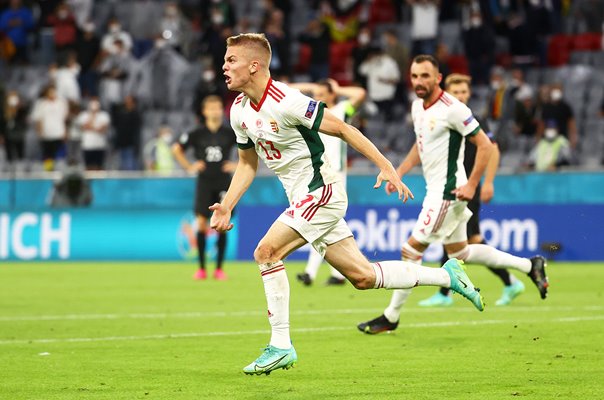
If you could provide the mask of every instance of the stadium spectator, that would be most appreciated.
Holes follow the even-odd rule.
[[[78,77],[80,70],[80,66],[77,62],[77,55],[73,52],[69,52],[63,61],[61,66],[57,68],[54,64],[49,67],[49,74],[54,82],[57,90],[57,95],[68,101],[72,105],[80,102],[81,98],[80,88],[78,82]]]
[[[3,101],[0,117],[0,144],[4,144],[7,160],[9,162],[16,162],[24,159],[25,138],[28,128],[28,109],[27,105],[20,97],[17,91],[11,90],[6,95],[1,97]]]
[[[94,0],[65,0],[70,9],[76,21],[77,26],[79,30],[84,30],[87,23],[91,22],[92,13],[94,4]]]
[[[310,21],[306,27],[305,31],[298,36],[298,41],[309,46],[311,49],[311,54],[309,70],[309,74],[312,81],[317,81],[329,78],[330,54],[330,45],[331,41],[328,27],[318,19],[315,19]]]
[[[126,84],[133,71],[135,61],[133,57],[120,39],[116,39],[113,45],[114,51],[106,56],[101,63],[99,67],[99,71],[101,78],[99,92],[102,105],[106,109],[110,109],[113,104],[121,103],[126,92]]]
[[[54,31],[54,39],[55,49],[59,58],[63,57],[67,51],[72,50],[75,46],[77,38],[77,28],[76,21],[69,7],[66,3],[60,3],[55,10],[55,12],[48,17],[48,25],[52,27]]]
[[[162,175],[171,175],[175,169],[175,162],[173,154],[172,155],[171,145],[174,139],[172,129],[166,125],[161,125],[158,130],[157,136],[146,143],[143,151],[145,167],[146,170],[156,172]]]
[[[399,68],[395,60],[389,56],[381,49],[376,47],[369,57],[360,67],[360,73],[367,77],[367,89],[369,99],[377,105],[380,111],[387,121],[393,120],[393,109],[397,85],[400,81]]]
[[[543,136],[538,142],[532,151],[529,158],[529,166],[539,172],[550,171],[555,171],[561,166],[570,164],[571,158],[571,149],[568,139],[560,134],[555,122],[552,121],[547,123]]]
[[[489,125],[495,133],[497,135],[502,122],[513,118],[515,111],[515,100],[510,90],[505,78],[505,72],[503,68],[498,65],[491,70],[487,109],[485,114]]]
[[[99,61],[100,47],[100,40],[95,32],[95,25],[91,21],[84,24],[82,31],[78,36],[75,47],[77,61],[81,69],[78,78],[81,94],[85,97],[98,96],[98,76],[96,68]]]
[[[55,85],[49,85],[44,88],[43,93],[41,98],[37,100],[33,108],[31,118],[35,125],[35,130],[40,140],[43,161],[45,170],[50,171],[54,169],[55,162],[64,150],[64,143],[67,133],[66,121],[68,116],[69,108],[67,101],[62,98],[58,97]]]
[[[199,8],[202,18],[202,25],[207,26],[211,24],[216,25],[224,26],[232,28],[237,24],[237,17],[233,6],[230,0],[199,0]]]
[[[443,42],[439,42],[436,47],[435,58],[438,60],[443,81],[443,83],[447,76],[451,74],[451,69],[449,65],[449,61],[450,55],[448,46]]]
[[[203,118],[203,116],[198,115],[203,101],[207,96],[214,95],[218,95],[224,100],[226,96],[226,87],[221,79],[217,79],[216,74],[211,64],[211,60],[206,59],[202,64],[200,78],[197,83],[194,90],[193,98],[192,111],[199,117]]]
[[[529,27],[524,16],[520,13],[513,13],[507,21],[507,35],[509,43],[509,50],[512,60],[513,66],[520,68],[525,69],[535,64],[537,60],[538,48],[538,40],[531,27]]]
[[[127,95],[124,99],[124,103],[116,106],[112,109],[112,122],[115,134],[114,141],[114,147],[119,156],[119,168],[122,170],[136,170],[138,167],[138,157],[140,146],[142,123],[141,113],[138,109],[136,100],[132,95]]]
[[[201,39],[201,53],[206,54],[211,56],[213,63],[214,69],[217,75],[221,73],[221,66],[223,62],[222,58],[226,47],[225,40],[232,31],[230,27],[225,23],[224,16],[224,12],[217,8],[212,8],[213,16],[203,32]]]
[[[436,49],[438,30],[438,20],[440,0],[407,0],[412,12],[411,21],[412,56],[420,54],[434,54]]]
[[[132,3],[132,11],[128,23],[128,30],[132,37],[133,41],[133,45],[132,52],[135,57],[139,59],[146,55],[153,47],[155,38],[161,33],[158,29],[157,25],[149,23],[149,21],[159,21],[162,17],[163,9],[163,3],[152,0],[137,0]]]
[[[515,94],[516,103],[514,117],[515,126],[514,127],[514,131],[516,135],[516,147],[524,152],[528,152],[533,145],[536,138],[538,123],[537,107],[535,102],[533,90],[527,86],[523,86]]]
[[[262,31],[264,32],[271,45],[273,56],[271,60],[271,68],[278,79],[285,79],[289,77],[290,71],[290,44],[286,36],[284,29],[284,16],[282,11],[278,9],[274,9],[271,13]]]
[[[396,29],[388,29],[382,33],[382,43],[385,53],[395,61],[398,67],[400,79],[396,87],[395,101],[404,105],[406,104],[406,80],[405,78],[408,74],[409,53],[406,47],[401,42],[398,37]]]
[[[354,82],[363,87],[367,88],[367,79],[359,70],[360,66],[368,57],[372,48],[372,30],[367,26],[360,27],[358,38],[357,37],[358,44],[352,51],[353,73],[353,78]]]
[[[108,27],[108,32],[102,37],[101,44],[101,48],[104,53],[111,55],[125,52],[126,53],[130,53],[132,49],[133,43],[132,36],[127,32],[123,30],[120,21],[114,17],[109,20],[107,27]]]
[[[476,2],[471,5],[463,6],[467,11],[461,15],[466,16],[462,20],[462,35],[466,58],[468,58],[470,74],[476,84],[485,84],[488,80],[488,75],[495,61],[495,34],[491,26],[483,18],[480,6]]]
[[[14,63],[26,63],[29,61],[28,46],[28,33],[33,30],[35,24],[32,12],[27,7],[23,6],[21,0],[11,0],[9,9],[5,10],[0,16],[0,32],[6,35],[14,47],[14,54],[9,57],[9,60]]]
[[[573,12],[575,20],[575,31],[582,32],[601,32],[604,21],[604,2],[597,0],[574,0],[572,3]]]
[[[229,161],[230,155],[236,145],[236,139],[231,127],[224,122],[224,106],[220,97],[216,96],[209,96],[203,101],[201,110],[205,123],[181,135],[177,143],[173,145],[172,150],[174,157],[185,171],[197,175],[194,211],[197,221],[197,243],[199,262],[199,267],[194,275],[194,279],[203,280],[207,278],[205,254],[206,250],[206,236],[209,232],[208,221],[211,215],[210,206],[221,201],[228,188],[231,181],[231,175],[235,169],[235,163]],[[226,232],[220,232],[218,238],[216,268],[214,272],[214,279],[221,280],[226,280],[228,276],[224,273],[223,264],[227,241]],[[193,148],[195,162],[190,162],[184,152],[189,148]]]
[[[165,4],[164,12],[159,24],[161,35],[166,41],[167,45],[171,46],[175,50],[180,53],[185,55],[189,54],[189,45],[191,34],[191,27],[189,22],[183,15],[179,8],[177,3],[173,2],[169,2]]]
[[[539,136],[544,132],[545,129],[552,121],[557,129],[558,134],[564,137],[568,140],[572,151],[576,150],[578,142],[578,134],[574,114],[572,109],[568,103],[564,100],[561,85],[556,85],[551,88],[550,95],[550,101],[544,104],[541,109],[541,116]]]
[[[100,170],[104,168],[105,157],[108,149],[108,136],[111,120],[109,114],[101,109],[101,105],[98,99],[94,97],[89,100],[87,110],[81,112],[77,117],[75,122],[81,131],[81,141],[85,164],[87,170]]]
[[[132,92],[137,98],[140,104],[166,110],[179,108],[183,106],[184,97],[181,92],[182,84],[190,69],[190,65],[186,59],[169,46],[163,38],[157,38],[153,49],[146,55],[142,58],[138,64],[137,73],[131,82]],[[192,91],[192,86],[188,90]]]

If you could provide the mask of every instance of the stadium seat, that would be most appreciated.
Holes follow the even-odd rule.
[[[584,51],[582,50],[578,51],[576,50],[571,53],[569,61],[570,63],[575,65],[578,64],[584,64],[593,65],[592,62],[594,52],[590,51]]]
[[[299,44],[298,59],[296,64],[294,68],[296,73],[303,74],[307,73],[309,69],[311,57],[312,49],[309,45],[305,44]]]
[[[368,25],[372,30],[377,24],[392,23],[396,21],[396,11],[394,8],[393,2],[390,0],[372,0],[370,5],[368,21]]]
[[[330,46],[330,77],[334,79],[343,85],[349,85],[352,81],[352,70],[350,60],[352,51],[356,45],[356,41],[348,41],[346,42],[332,42]]]
[[[582,33],[584,34],[574,35],[573,40],[572,48],[575,50],[591,50],[593,51],[601,49],[602,38],[602,34],[598,33]]]
[[[553,35],[550,39],[548,46],[547,57],[548,65],[553,66],[560,66],[565,64],[568,62],[573,45],[573,37],[569,35],[560,34],[558,35]]]
[[[447,62],[452,73],[457,73],[469,75],[469,68],[467,58],[463,55],[450,55],[447,60]]]

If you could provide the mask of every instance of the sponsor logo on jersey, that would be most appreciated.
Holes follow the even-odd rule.
[[[465,126],[469,125],[474,119],[474,116],[472,115],[471,114],[469,118],[468,118],[463,122],[464,126]]]
[[[241,127],[243,130],[247,130],[248,129],[245,123],[246,122],[242,122]]]
[[[279,132],[279,128],[277,122],[273,120],[271,120],[270,123],[271,128],[274,133],[278,133]]]
[[[294,218],[294,210],[290,209],[284,212],[285,215],[289,217]]]
[[[305,117],[310,119],[312,116],[317,104],[317,102],[313,100],[310,101],[305,114]]]

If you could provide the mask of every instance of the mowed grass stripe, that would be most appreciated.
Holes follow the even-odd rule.
[[[91,338],[59,338],[6,340],[0,341],[0,345],[21,344],[36,344],[59,343],[113,341],[156,340],[203,337],[228,336],[267,334],[269,332],[266,328],[261,330],[237,331],[211,332],[200,332],[167,334],[132,336],[115,336]],[[566,323],[604,320],[604,315],[598,316],[570,317],[561,318],[532,320],[488,320],[466,321],[448,321],[424,323],[415,323],[405,324],[403,328],[436,328],[460,326],[469,326],[492,325],[511,323],[517,324],[522,323],[542,324],[547,323]],[[344,331],[354,329],[349,326],[332,326],[330,327],[298,328],[291,329],[293,333],[308,333],[334,331]]]

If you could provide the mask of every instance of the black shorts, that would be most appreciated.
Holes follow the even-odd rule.
[[[479,184],[476,190],[475,196],[468,202],[467,206],[469,210],[473,213],[472,217],[468,220],[467,225],[467,237],[469,238],[475,235],[481,235],[479,223],[480,221],[480,210],[481,206],[480,197],[480,190],[481,188]]]
[[[90,169],[103,169],[104,167],[105,154],[105,150],[86,150],[82,153],[84,153],[84,159],[86,167]]]
[[[230,175],[228,178],[218,177],[210,177],[198,176],[196,186],[196,192],[194,206],[194,211],[196,215],[200,215],[209,218],[211,215],[211,211],[207,208],[215,203],[221,202],[230,184]]]

